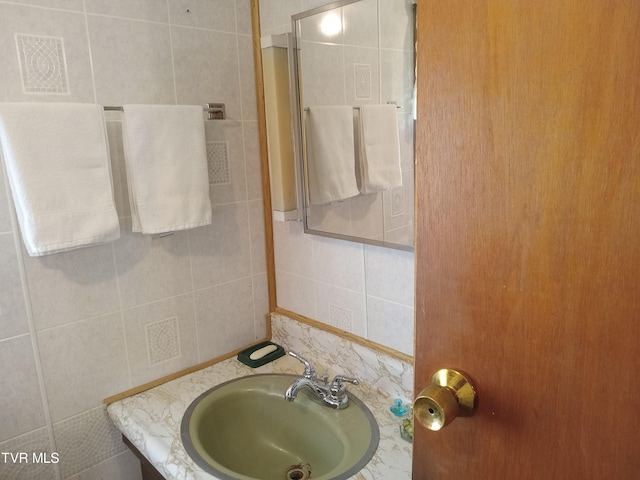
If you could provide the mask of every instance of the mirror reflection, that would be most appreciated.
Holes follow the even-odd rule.
[[[414,6],[411,0],[347,0],[316,8],[293,16],[294,60],[297,99],[298,147],[302,165],[305,232],[412,250],[414,230]]]

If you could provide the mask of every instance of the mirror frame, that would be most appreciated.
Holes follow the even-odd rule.
[[[298,199],[302,212],[302,217],[305,233],[343,240],[413,252],[415,244],[415,227],[414,230],[413,241],[411,245],[392,242],[314,229],[309,226],[307,213],[310,208],[308,196],[308,169],[305,152],[304,144],[303,114],[301,102],[302,84],[300,59],[298,43],[299,31],[298,22],[303,19],[321,13],[361,1],[362,0],[341,0],[307,10],[291,16],[292,22],[292,33],[289,39],[290,91],[293,129],[294,151],[298,186],[302,188],[298,195]],[[414,193],[414,218],[415,216],[416,202]],[[414,142],[414,163],[415,161],[415,140]],[[413,178],[415,186],[415,168]],[[415,53],[414,55],[414,72],[415,70]]]

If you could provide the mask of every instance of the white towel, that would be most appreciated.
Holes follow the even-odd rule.
[[[114,240],[119,237],[119,223],[115,206],[103,107],[91,104],[55,103],[2,103],[0,107],[0,137],[7,174],[26,251],[32,256],[44,255]]]
[[[340,106],[313,106],[309,107],[306,118],[307,156],[309,176],[310,203],[318,205],[346,199],[359,194],[355,172],[355,156],[353,122],[353,110],[351,106],[342,105]]]
[[[396,105],[361,105],[360,110],[359,133],[359,157],[360,191],[365,194],[400,186],[402,185],[402,176],[400,164],[400,155],[399,138],[396,114]]]
[[[202,106],[184,105],[123,105],[123,139],[131,209],[133,231],[150,234],[181,230],[210,224],[212,216],[210,199],[203,113]]]

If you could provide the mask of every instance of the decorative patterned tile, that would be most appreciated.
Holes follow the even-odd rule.
[[[208,167],[209,183],[213,185],[231,184],[231,179],[228,150],[228,143],[223,141],[214,141],[212,142],[207,142],[206,146]]]
[[[356,64],[354,66],[354,73],[355,95],[355,99],[371,99],[371,65],[365,64]]]
[[[15,34],[15,40],[19,61],[24,93],[69,94],[63,38],[59,37],[38,36]]]
[[[52,450],[50,440],[46,428],[41,428],[19,436],[4,442],[0,444],[0,451],[12,454],[18,459],[20,454],[23,454],[22,461],[14,461],[10,455],[0,456],[0,477],[4,480],[49,480],[55,477],[55,466],[53,453],[57,453]],[[51,463],[37,462],[33,460],[43,460],[45,455]],[[27,455],[25,463],[24,453]]]
[[[120,432],[113,424],[109,418],[104,405],[54,424],[54,433],[56,444],[59,454],[62,477],[66,478],[119,454],[127,449],[122,441]]]
[[[145,330],[149,360],[149,365],[154,365],[180,356],[180,344],[178,328],[178,321],[177,317],[173,317],[155,322],[145,325]]]
[[[390,190],[391,198],[391,216],[395,217],[404,214],[404,187],[396,187]]]
[[[330,304],[329,307],[330,314],[331,324],[336,327],[346,331],[352,331],[353,325],[353,311],[347,308],[339,306],[340,305]]]

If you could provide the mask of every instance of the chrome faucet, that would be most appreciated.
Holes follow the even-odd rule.
[[[310,390],[316,398],[324,405],[334,409],[343,409],[348,407],[349,400],[344,383],[351,383],[356,385],[360,382],[356,378],[351,378],[340,375],[336,376],[329,385],[328,380],[328,375],[325,374],[321,379],[317,378],[315,370],[308,360],[305,359],[294,352],[289,351],[288,354],[303,363],[305,368],[303,376],[297,379],[289,386],[284,395],[285,400],[292,402],[296,399],[299,391],[304,388]]]

